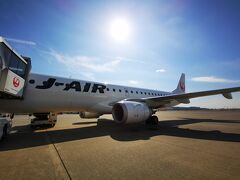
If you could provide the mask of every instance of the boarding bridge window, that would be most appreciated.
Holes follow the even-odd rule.
[[[5,65],[9,67],[9,69],[18,75],[23,78],[25,78],[26,68],[26,64],[16,55],[12,52],[10,51],[8,47],[2,44],[3,48],[4,49],[2,55],[3,53],[3,60],[5,61]]]
[[[3,63],[1,55],[0,58],[0,71],[3,67]]]
[[[11,54],[11,51],[3,44],[2,43],[3,49],[3,58],[5,61],[6,67],[9,63],[10,58]]]
[[[17,74],[23,78],[25,78],[26,66],[26,64],[21,61],[19,61],[18,66],[18,73]]]
[[[11,57],[9,67],[10,71],[11,70],[18,75],[23,78],[25,78],[26,64],[20,60],[19,59],[13,52],[11,55]]]

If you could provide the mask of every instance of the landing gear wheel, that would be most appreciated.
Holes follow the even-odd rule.
[[[54,124],[51,124],[51,127],[54,127],[56,123],[52,123]]]
[[[145,123],[147,124],[145,125],[158,125],[158,117],[154,115],[152,116],[148,119],[147,119]]]
[[[0,136],[0,141],[1,141],[5,138],[7,137],[7,126],[5,125],[3,129],[3,133],[1,137]]]
[[[158,125],[159,121],[158,122],[158,117],[154,115],[154,116],[151,117],[152,121],[153,126],[154,125]]]

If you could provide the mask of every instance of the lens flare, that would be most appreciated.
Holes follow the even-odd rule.
[[[128,21],[124,19],[119,19],[121,18],[117,19],[116,19],[111,23],[110,28],[110,34],[113,39],[114,40],[118,42],[126,42],[129,38],[130,31],[130,27]]]

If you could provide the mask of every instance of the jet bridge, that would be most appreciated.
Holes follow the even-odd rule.
[[[21,56],[3,39],[5,38],[0,37],[0,99],[21,99],[23,98],[24,92],[26,85],[27,80],[31,67],[31,59],[26,57]]]

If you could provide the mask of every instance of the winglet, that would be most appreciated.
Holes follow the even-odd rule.
[[[171,92],[175,94],[180,94],[185,93],[185,75],[183,72],[182,74],[178,83],[178,84],[177,88],[173,91]]]

